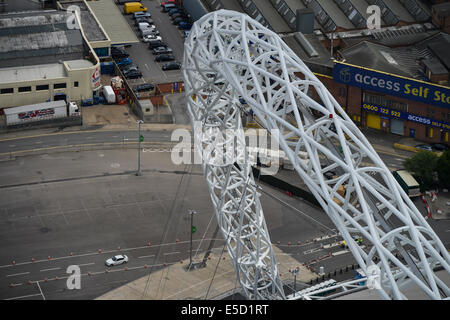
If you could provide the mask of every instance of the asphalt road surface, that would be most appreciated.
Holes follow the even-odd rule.
[[[0,299],[91,299],[170,263],[186,263],[189,256],[190,221],[187,209],[195,209],[197,213],[194,222],[198,232],[194,235],[194,251],[203,252],[210,242],[200,240],[210,238],[215,228],[215,221],[208,191],[200,166],[177,166],[172,163],[168,152],[146,152],[142,154],[143,175],[139,177],[134,175],[136,167],[136,155],[128,150],[100,150],[85,152],[72,152],[22,157],[12,161],[0,161],[0,173],[2,180],[0,199],[0,242],[2,246],[0,253]],[[284,248],[288,242],[294,243],[303,242],[303,252],[315,244],[313,239],[333,232],[333,225],[322,210],[263,185],[263,190],[273,196],[262,195],[261,199],[273,244]],[[67,268],[71,265],[79,265],[82,273],[81,290],[67,290]],[[122,252],[130,257],[130,262],[126,265],[106,268],[105,259]],[[306,260],[295,252],[289,253],[301,263]],[[353,258],[348,253],[344,264],[350,264]],[[214,246],[222,249],[223,241],[218,240]]]

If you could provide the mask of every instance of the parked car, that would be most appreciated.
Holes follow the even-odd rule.
[[[157,34],[151,34],[143,36],[142,41],[146,43],[150,42],[152,40],[162,40],[162,38],[161,37],[156,35]]]
[[[418,145],[414,147],[416,148],[428,151],[432,151],[432,147],[430,145],[426,144],[420,144],[422,145]]]
[[[169,47],[161,46],[162,47],[157,47],[152,50],[152,52],[154,55],[165,54],[172,54],[173,50],[170,48]]]
[[[177,18],[182,17],[186,19],[187,20],[188,20],[188,16],[182,12],[180,12],[173,14],[171,17],[172,20],[175,20]]]
[[[135,20],[135,26],[139,27],[139,23],[148,23],[150,25],[154,25],[154,20],[151,19],[146,17],[140,17]]]
[[[176,2],[176,0],[166,0],[162,2],[161,3],[161,7],[163,7],[168,4],[175,4]]]
[[[178,26],[179,29],[182,30],[190,30],[192,28],[192,24],[190,23],[184,22],[180,22]]]
[[[113,257],[106,260],[105,265],[108,267],[118,265],[125,263],[127,263],[129,260],[127,256],[125,255],[117,255]]]
[[[181,12],[181,13],[184,12],[183,9],[179,8],[173,8],[175,9],[170,9],[168,13],[171,17],[173,14]]]
[[[438,143],[435,143],[431,145],[432,149],[439,151],[444,151],[449,150],[449,147],[446,145]]]
[[[145,83],[133,87],[133,91],[138,92],[153,90],[154,89],[154,85],[150,83]]]
[[[157,47],[167,47],[167,45],[162,41],[158,41],[159,40],[155,41],[150,41],[149,44],[149,49],[151,50]]]
[[[159,31],[155,28],[144,28],[146,29],[142,29],[140,33],[142,37],[146,36],[147,35],[159,35]]]
[[[177,70],[181,68],[181,63],[175,62],[171,62],[167,63],[162,66],[162,70],[166,71],[167,70]]]
[[[172,9],[177,8],[179,8],[173,3],[168,3],[170,4],[165,4],[163,7],[162,12],[167,12]]]
[[[150,19],[151,15],[150,12],[136,12],[133,14],[133,18],[135,19],[141,17],[149,17]]]
[[[173,55],[169,54],[160,54],[155,57],[155,61],[159,62],[164,61],[170,61],[175,60],[175,57]]]
[[[132,63],[132,60],[128,58],[123,58],[122,60],[116,61],[116,65],[117,64],[119,68],[130,64]]]
[[[121,59],[129,57],[129,54],[123,49],[115,47],[111,47],[111,54],[112,58],[116,60],[117,59]]]
[[[131,65],[128,65],[121,67],[120,68],[123,73],[126,73],[133,70],[136,71],[140,68],[138,66],[134,64],[129,64]]]
[[[172,23],[175,25],[179,25],[182,22],[189,23],[189,21],[184,17],[178,17],[174,19]]]
[[[142,77],[142,73],[140,71],[132,70],[131,71],[125,74],[125,78],[129,79],[133,79],[140,78]]]

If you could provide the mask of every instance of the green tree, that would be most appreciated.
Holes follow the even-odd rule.
[[[438,161],[438,157],[435,153],[427,151],[420,151],[412,157],[404,161],[405,168],[419,178],[421,185],[422,191],[431,189],[435,185],[433,177],[437,169]]]
[[[446,150],[448,151],[443,152],[441,156],[439,158],[437,162],[437,168],[436,170],[438,174],[439,183],[442,187],[446,188],[450,188],[450,150]]]

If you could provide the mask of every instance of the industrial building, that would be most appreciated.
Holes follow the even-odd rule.
[[[245,13],[280,35],[288,45],[305,63],[326,86],[357,125],[431,142],[449,143],[450,127],[450,93],[449,78],[450,62],[448,54],[450,50],[450,5],[449,1],[393,0],[345,0],[339,1],[317,0],[184,0],[185,9],[194,17],[202,16],[204,11],[227,9]],[[367,29],[368,5],[378,5],[381,10],[381,29]]]
[[[100,62],[84,33],[83,29],[72,28],[69,19],[74,19],[73,15],[64,11],[51,10],[43,11],[11,13],[0,15],[0,112],[1,120],[0,125],[4,125],[4,113],[2,109],[55,100],[78,101],[92,98],[94,90],[100,89]]]

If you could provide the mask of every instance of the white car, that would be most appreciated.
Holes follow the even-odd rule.
[[[143,35],[142,41],[146,43],[151,41],[152,40],[158,40],[162,41],[162,40],[161,36],[151,35],[145,35],[144,37]]]
[[[109,259],[107,259],[105,263],[108,267],[122,264],[128,262],[128,257],[125,255],[117,255]]]

